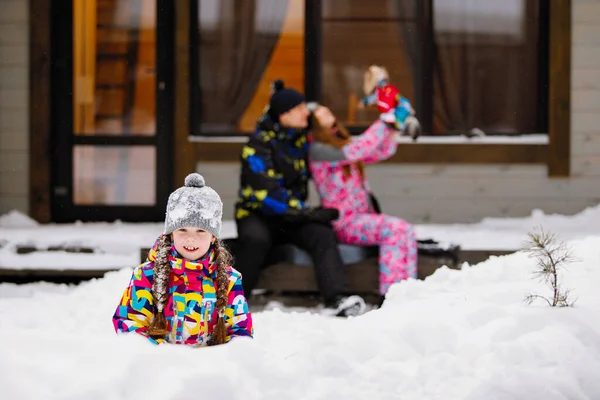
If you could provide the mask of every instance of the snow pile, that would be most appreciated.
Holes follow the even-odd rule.
[[[254,314],[256,336],[254,340],[241,339],[217,348],[193,349],[170,345],[155,347],[136,334],[115,336],[110,319],[130,276],[130,269],[125,269],[76,287],[34,292],[29,285],[17,291],[14,286],[0,285],[0,399],[127,399],[138,398],[177,399],[365,399],[468,399],[600,399],[600,341],[600,236],[573,243],[573,253],[580,261],[571,265],[562,277],[565,288],[571,288],[577,300],[576,308],[549,308],[541,303],[525,306],[522,299],[529,293],[549,294],[545,286],[532,279],[534,262],[522,253],[493,258],[481,264],[458,271],[443,268],[424,281],[408,281],[393,286],[383,307],[358,318],[343,320],[312,314],[274,310]]]
[[[45,282],[39,282],[35,284],[24,284],[4,283],[0,285],[0,299],[6,298],[8,299],[25,298],[35,296],[39,296],[40,294],[59,293],[66,293],[76,287],[75,285],[71,284],[70,285],[64,284],[57,284]]]
[[[36,228],[39,224],[28,216],[16,210],[13,210],[3,215],[0,215],[0,228]]]
[[[529,217],[521,218],[484,218],[481,222],[472,224],[432,224],[416,225],[416,231],[419,238],[432,237],[439,241],[461,244],[464,249],[505,250],[515,250],[521,248],[523,241],[527,239],[526,234],[538,227],[543,227],[545,231],[558,233],[566,240],[574,240],[583,239],[589,236],[600,235],[600,204],[586,209],[572,216],[556,214],[545,214],[542,210],[534,209]]]

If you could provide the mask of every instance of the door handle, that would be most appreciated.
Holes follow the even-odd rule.
[[[63,186],[57,186],[55,187],[54,188],[54,192],[55,196],[65,196],[68,194],[68,190],[67,187]]]

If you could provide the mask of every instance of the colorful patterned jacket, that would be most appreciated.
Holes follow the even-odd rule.
[[[306,207],[303,203],[307,200],[309,175],[308,164],[308,153],[307,130],[286,129],[271,120],[266,112],[258,122],[256,131],[243,148],[241,156],[241,171],[239,195],[236,205],[236,219],[244,218],[251,212],[259,212],[265,215],[272,215],[295,216]]]
[[[182,259],[173,247],[169,256],[172,269],[168,286],[169,296],[164,312],[169,334],[165,340],[170,343],[191,345],[195,347],[206,346],[218,319],[218,312],[215,307],[216,299],[216,265],[213,261],[214,254],[212,250],[203,258],[195,262]],[[134,269],[130,282],[124,293],[113,317],[114,327],[117,333],[134,332],[146,337],[153,343],[163,343],[163,339],[155,340],[147,336],[147,330],[153,315],[154,308],[152,291],[153,277],[153,263],[156,257],[157,242],[155,243],[148,256],[148,261]],[[252,317],[243,292],[240,272],[228,266],[229,279],[228,304],[224,315],[228,331],[227,341],[236,336],[246,336],[253,337]]]
[[[374,212],[370,200],[370,189],[366,179],[362,179],[357,167],[353,165],[350,176],[346,177],[342,167],[362,160],[365,164],[374,163],[386,159],[393,155],[396,151],[398,143],[396,139],[395,131],[382,121],[378,120],[359,136],[353,138],[352,142],[339,149],[328,144],[312,141],[310,147],[310,170],[323,207],[336,208],[340,211],[340,218],[334,222],[334,228],[339,229],[344,223],[345,219],[355,214]]]

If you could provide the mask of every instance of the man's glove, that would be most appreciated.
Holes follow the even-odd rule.
[[[307,208],[300,210],[294,210],[294,212],[284,216],[284,220],[289,223],[298,223],[313,222],[326,224],[333,220],[337,219],[339,216],[339,211],[334,208],[324,208],[319,206],[314,208]]]
[[[308,214],[308,219],[313,222],[322,223],[328,223],[339,218],[339,211],[334,208],[329,208],[317,207],[310,210]]]

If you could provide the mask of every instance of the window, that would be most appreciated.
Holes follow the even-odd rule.
[[[277,79],[283,79],[287,85],[302,91],[304,86],[304,0],[193,0],[191,17],[192,71],[191,111],[192,133],[198,135],[228,135],[252,132],[269,99],[271,92],[271,82]]]
[[[387,67],[392,82],[413,105],[426,133],[435,135],[460,134],[479,129],[488,134],[510,135],[548,132],[548,61],[549,3],[541,0],[314,0],[193,0],[192,5],[192,72],[191,111],[192,133],[200,135],[226,135],[252,132],[271,95],[270,84],[276,79],[283,79],[287,86],[303,91],[306,82],[308,91],[333,110],[340,120],[359,131],[378,117],[377,109],[358,109],[358,101],[365,95],[362,90],[364,72],[372,63]],[[308,6],[319,11],[314,14],[306,11]]]
[[[72,176],[65,177],[72,182],[72,206],[152,206],[157,204],[156,181],[157,158],[155,145],[139,145],[140,140],[151,143],[157,138],[156,109],[157,98],[155,92],[157,64],[156,60],[157,46],[156,0],[105,0],[99,1],[73,0],[73,36],[67,40],[73,40],[72,59],[73,115]],[[90,139],[94,144],[84,144],[86,139]]]
[[[417,34],[419,22],[417,15],[417,0],[372,0],[368,2],[357,0],[346,0],[342,2],[334,0],[323,0],[321,13],[322,21],[322,31],[321,102],[331,108],[335,115],[348,125],[367,126],[379,115],[375,109],[357,110],[356,102],[365,95],[362,91],[364,71],[372,64],[378,64],[386,66],[392,82],[399,88],[404,96],[413,101],[420,85],[416,79],[418,40]]]
[[[73,150],[73,205],[140,205],[151,206],[156,204],[156,181],[155,175],[156,165],[156,148],[152,146],[104,146],[74,145]]]
[[[536,0],[374,0],[367,2],[359,0],[322,0],[322,66],[321,101],[332,108],[335,114],[348,125],[358,127],[367,126],[378,114],[376,110],[361,110],[356,108],[356,101],[365,95],[362,91],[363,73],[370,64],[384,65],[389,71],[391,80],[412,103],[425,129],[434,134],[460,134],[477,128],[488,134],[518,134],[547,132],[548,5],[546,1]]]
[[[547,66],[547,55],[542,54],[544,46],[540,41],[547,36],[547,27],[540,19],[540,6],[548,1],[538,0],[433,0],[434,84],[433,98],[434,120],[434,132],[463,132],[478,128],[487,133],[513,134],[520,133],[538,133],[547,131],[546,104],[547,94],[543,91],[547,86],[547,76],[542,72]],[[540,34],[540,27],[546,27],[546,32]]]

